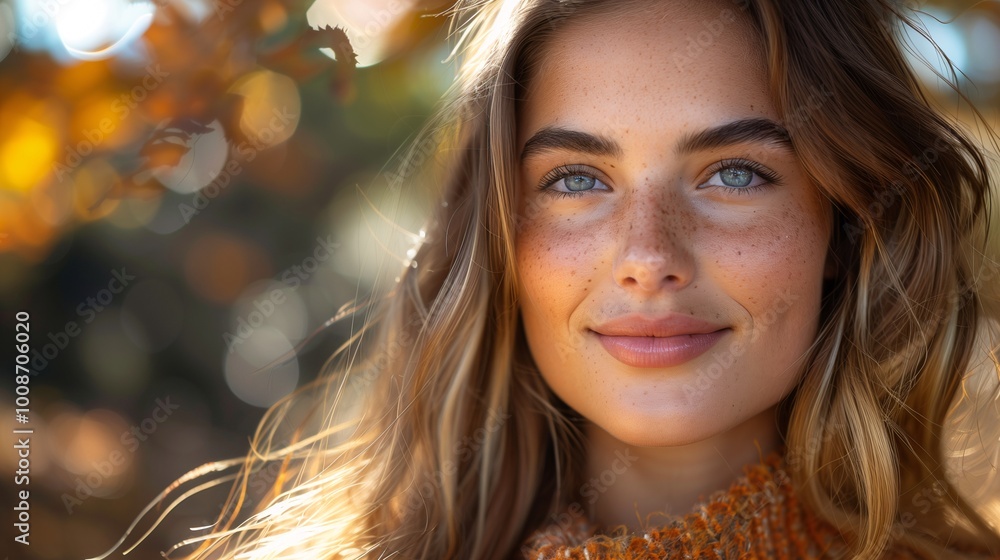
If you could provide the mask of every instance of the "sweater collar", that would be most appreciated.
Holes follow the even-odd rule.
[[[596,524],[583,518],[574,519],[568,512],[549,518],[558,520],[535,532],[526,540],[521,550],[530,560],[567,559],[597,560],[602,559],[743,558],[798,558],[837,557],[846,552],[845,543],[839,532],[800,506],[781,453],[774,452],[756,464],[746,466],[741,476],[727,489],[716,492],[695,506],[686,515],[669,517],[667,523],[639,534],[620,531],[603,535]]]

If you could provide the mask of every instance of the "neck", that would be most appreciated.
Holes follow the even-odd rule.
[[[639,447],[627,445],[592,423],[587,424],[588,453],[581,492],[583,503],[590,503],[590,517],[603,527],[610,528],[623,525],[635,533],[645,531],[647,514],[657,512],[669,515],[682,515],[690,511],[695,504],[713,492],[725,489],[742,474],[743,466],[757,463],[781,444],[775,416],[775,408],[771,408],[724,433],[691,444],[667,447]],[[656,516],[649,517],[649,526],[657,526]]]

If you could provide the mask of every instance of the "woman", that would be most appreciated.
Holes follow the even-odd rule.
[[[459,44],[465,55],[459,78],[433,129],[449,161],[427,239],[351,347],[368,359],[352,363],[342,347],[329,377],[276,406],[264,420],[223,515],[210,534],[181,544],[197,546],[190,558],[719,558],[754,557],[969,558],[1000,555],[1000,535],[950,477],[948,426],[964,409],[988,436],[969,444],[971,456],[990,457],[988,410],[974,408],[996,393],[996,368],[988,360],[996,261],[982,261],[990,179],[983,155],[962,132],[930,108],[893,37],[900,15],[889,1],[620,2],[534,0],[467,3],[455,15],[467,23]],[[278,463],[268,495],[249,501],[249,474]],[[951,407],[970,371],[993,381]],[[248,500],[256,513],[236,522]]]

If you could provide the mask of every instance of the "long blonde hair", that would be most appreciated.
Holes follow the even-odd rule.
[[[464,64],[440,111],[410,152],[416,158],[431,141],[446,162],[428,194],[439,201],[421,246],[392,289],[365,307],[364,327],[333,355],[325,376],[275,405],[262,420],[247,458],[206,466],[181,480],[184,484],[211,473],[210,485],[236,479],[225,508],[209,533],[180,544],[195,548],[188,558],[342,558],[369,556],[440,560],[450,558],[505,559],[570,494],[583,451],[579,416],[553,395],[534,366],[520,327],[513,254],[520,216],[514,206],[516,111],[546,39],[567,19],[583,12],[620,10],[624,3],[579,0],[461,1],[452,13]],[[983,336],[992,316],[980,275],[998,283],[1000,264],[985,256],[991,179],[983,152],[925,99],[899,48],[896,23],[907,19],[888,0],[845,2],[789,0],[743,0],[734,4],[759,30],[773,100],[809,178],[836,204],[837,227],[830,249],[837,261],[837,278],[826,285],[820,329],[801,382],[787,400],[787,465],[807,505],[846,534],[861,557],[875,557],[896,537],[932,555],[942,554],[950,532],[960,530],[963,545],[1000,549],[999,535],[946,475],[946,425],[961,414],[982,419],[992,401],[967,399],[952,410],[968,373],[997,337]],[[272,463],[278,465],[265,496],[249,498],[251,476]],[[916,492],[934,503],[927,515],[903,515]],[[994,395],[998,366],[986,361],[987,382],[976,394]]]

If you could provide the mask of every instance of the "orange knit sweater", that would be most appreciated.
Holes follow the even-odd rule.
[[[597,525],[582,518],[575,523],[554,523],[533,533],[521,548],[524,558],[531,560],[566,559],[590,560],[609,559],[634,560],[699,559],[733,559],[848,558],[847,546],[841,534],[833,527],[800,506],[780,454],[774,452],[759,464],[745,468],[744,474],[726,490],[715,493],[691,512],[644,534],[597,534]],[[896,546],[886,553],[885,560],[924,559],[923,555],[902,546]],[[572,519],[568,514],[552,518],[563,520]]]

